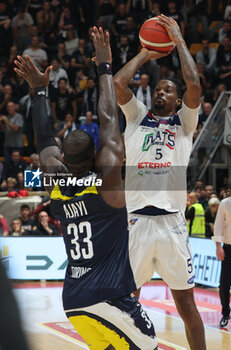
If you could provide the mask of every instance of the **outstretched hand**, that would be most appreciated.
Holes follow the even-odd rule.
[[[94,60],[97,66],[98,65],[103,62],[112,63],[112,57],[110,45],[110,36],[108,31],[104,32],[101,26],[99,29],[95,26],[94,25],[92,33],[92,37],[93,43],[95,48],[96,56]]]
[[[177,23],[173,18],[165,16],[165,15],[162,14],[158,16],[158,23],[164,27],[167,31],[170,38],[176,45],[177,43],[178,42],[183,40],[183,39],[180,28],[179,27]]]
[[[48,86],[49,82],[50,71],[54,68],[51,66],[47,67],[45,71],[45,73],[41,73],[37,67],[36,67],[32,61],[29,56],[26,55],[23,59],[23,57],[18,55],[16,60],[14,62],[18,68],[14,68],[14,70],[17,74],[25,79],[32,88]]]

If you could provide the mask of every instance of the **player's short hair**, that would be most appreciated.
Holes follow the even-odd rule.
[[[89,134],[82,130],[75,130],[71,132],[70,132],[63,142],[63,150],[65,159],[67,163],[72,164],[78,164],[83,162],[93,157],[95,148],[94,142],[93,138]]]
[[[180,80],[176,79],[170,79],[170,81],[172,81],[176,87],[177,95],[178,98],[182,99],[185,91],[186,89],[184,85]]]

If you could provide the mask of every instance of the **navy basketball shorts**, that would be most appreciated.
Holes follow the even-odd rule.
[[[155,333],[154,327],[146,312],[142,307],[135,296],[126,295],[126,296],[103,302],[86,307],[68,310],[65,310],[66,315],[77,331],[87,344],[91,350],[102,350],[106,349],[110,344],[117,350],[153,350],[157,347],[158,343]]]

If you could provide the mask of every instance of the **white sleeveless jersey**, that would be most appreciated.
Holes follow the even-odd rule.
[[[188,108],[184,103],[179,111],[170,117],[163,118],[156,116],[149,112],[146,106],[134,96],[127,104],[120,106],[126,118],[127,125],[125,131],[126,165],[126,176],[125,180],[126,200],[127,208],[129,213],[147,206],[154,206],[172,212],[179,210],[184,211],[186,207],[186,172],[192,147],[192,137],[197,125],[199,107],[195,109]]]

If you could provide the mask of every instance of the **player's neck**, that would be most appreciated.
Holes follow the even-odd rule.
[[[163,118],[168,118],[174,114],[175,112],[175,110],[168,111],[164,110],[159,110],[153,109],[152,111],[153,115]]]

